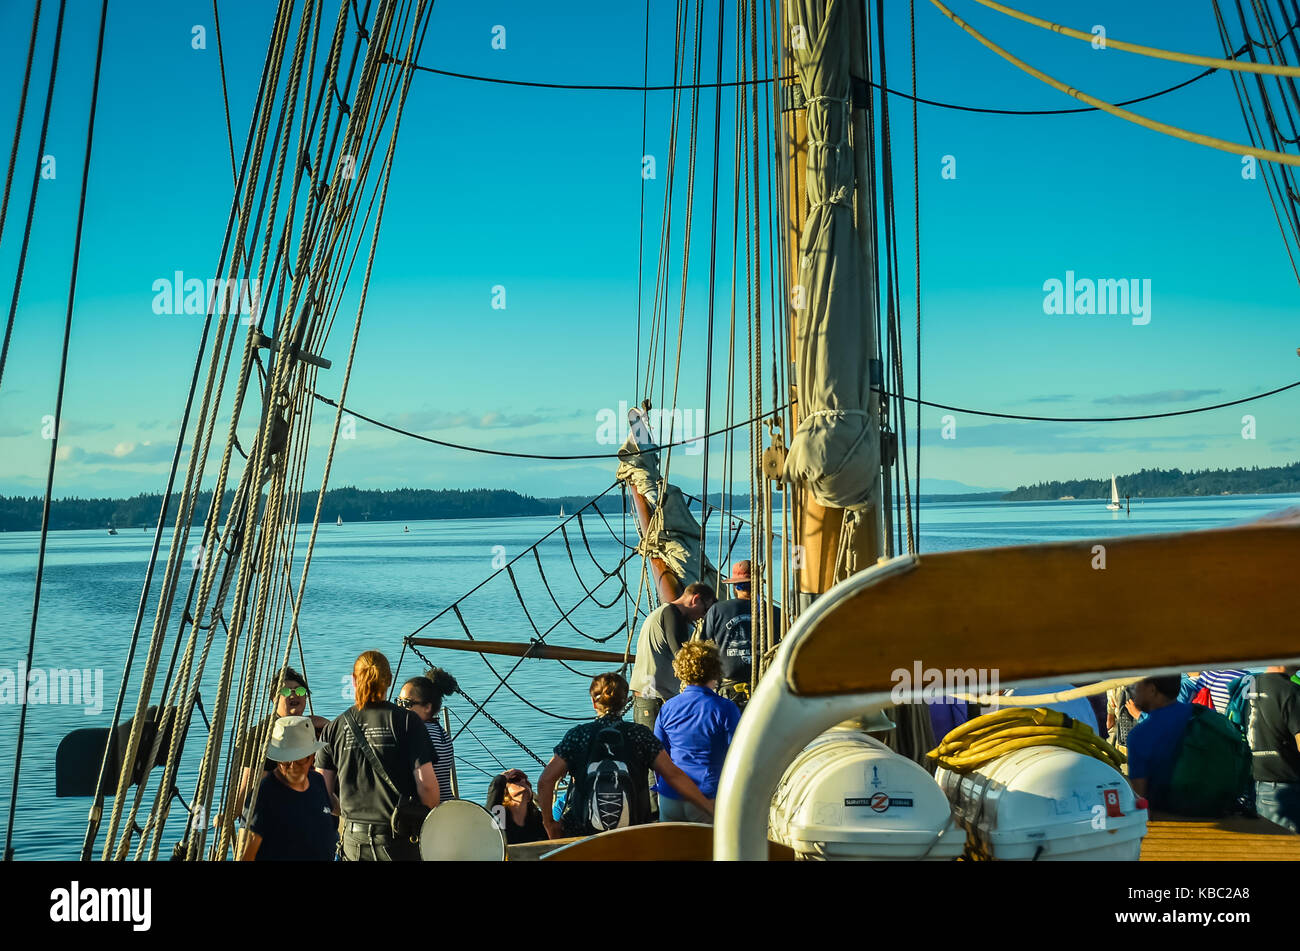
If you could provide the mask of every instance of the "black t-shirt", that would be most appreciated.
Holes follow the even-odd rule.
[[[507,844],[520,844],[547,840],[548,836],[543,823],[540,811],[533,809],[528,810],[524,825],[516,825],[510,812],[507,808],[505,814],[505,833]]]
[[[375,773],[364,751],[356,746],[354,732],[344,719],[345,714],[328,723],[321,738],[327,745],[317,754],[316,768],[337,771],[339,796],[342,813],[347,819],[378,824],[387,824],[397,804],[394,794]],[[386,701],[362,709],[350,708],[392,782],[404,796],[418,798],[414,770],[426,763],[437,763],[437,754],[422,721],[413,713]]]
[[[1300,733],[1300,686],[1282,673],[1261,673],[1254,677],[1254,694],[1250,702],[1248,737],[1253,755],[1253,776],[1256,781],[1286,783],[1300,783],[1300,753],[1297,749],[1296,735]]]
[[[575,796],[578,779],[587,773],[589,754],[593,740],[599,732],[608,727],[614,727],[622,733],[630,776],[646,775],[648,785],[648,774],[663,747],[652,731],[641,725],[625,721],[617,714],[607,714],[590,722],[574,727],[568,731],[554,749],[554,753],[565,761],[567,769],[574,779],[567,796]],[[567,797],[561,821],[566,835],[585,835],[593,832],[585,817],[573,810],[573,800]],[[635,820],[633,824],[648,821],[649,813]]]
[[[330,800],[322,777],[313,771],[308,773],[309,788],[305,791],[294,790],[279,780],[274,774],[263,777],[257,791],[248,828],[262,838],[256,857],[256,861],[331,861],[336,851],[338,821],[332,814]]]
[[[722,666],[722,677],[727,680],[749,682],[751,678],[752,652],[752,600],[733,598],[715,603],[706,614],[700,638],[714,642],[718,645]],[[779,612],[773,607],[773,625],[779,624]]]

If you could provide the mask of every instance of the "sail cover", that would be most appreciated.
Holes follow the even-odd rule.
[[[691,512],[685,498],[676,486],[664,483],[659,469],[657,451],[641,451],[633,431],[619,451],[619,464],[616,476],[619,481],[634,487],[651,509],[651,521],[637,549],[644,557],[660,557],[678,578],[683,589],[692,582],[702,581],[716,588],[718,573],[707,557],[703,556],[703,577],[696,575],[701,562],[701,527]]]
[[[805,485],[819,504],[833,508],[859,509],[876,502],[880,456],[879,421],[870,414],[870,361],[875,349],[876,310],[854,214],[855,161],[849,142],[851,123],[850,43],[856,34],[847,3],[842,0],[793,0],[786,5],[793,64],[807,100],[808,153],[806,183],[809,210],[801,237],[798,282],[791,295],[796,317],[794,352],[800,423],[792,440],[784,470],[785,480]]]

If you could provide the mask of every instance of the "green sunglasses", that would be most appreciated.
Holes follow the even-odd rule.
[[[295,696],[300,697],[306,697],[310,694],[307,688],[301,686],[294,688],[284,687],[279,690],[279,695],[286,698]]]

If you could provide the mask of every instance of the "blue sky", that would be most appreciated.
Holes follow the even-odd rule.
[[[938,402],[1000,411],[1076,416],[1152,413],[1246,396],[1300,378],[1294,315],[1299,294],[1261,179],[1243,180],[1239,157],[1164,137],[1103,114],[1033,117],[972,114],[920,107],[923,397]],[[635,399],[642,94],[495,86],[421,73],[412,85],[348,403],[365,413],[451,441],[530,452],[599,453],[598,413]],[[203,320],[152,313],[152,281],[173,275],[212,277],[231,197],[230,165],[209,2],[111,2],[55,495],[127,495],[162,488]],[[957,414],[956,439],[941,439],[942,411],[923,412],[923,476],[991,487],[1158,467],[1270,466],[1300,459],[1297,390],[1255,404],[1172,420],[1115,424],[1012,423]],[[49,451],[40,420],[53,409],[99,2],[71,0],[48,144],[58,176],[42,184],[11,350],[0,394],[0,494],[40,493]],[[644,4],[437,2],[421,63],[452,71],[541,81],[640,84],[646,43]],[[534,462],[482,457],[407,441],[358,423],[357,439],[340,444],[332,485],[509,488],[542,495],[596,493],[614,478],[610,462]],[[953,0],[954,11],[1020,57],[1073,85],[1113,102],[1169,86],[1200,70],[1090,46],[1009,20],[968,0]],[[916,5],[920,95],[981,106],[1052,109],[1079,105],[990,54],[924,2]],[[1221,50],[1209,2],[1055,4],[1022,0],[1025,10],[1135,42],[1216,56]],[[713,104],[703,93],[680,407],[703,407]],[[222,0],[221,22],[237,149],[247,125],[274,9],[269,1]],[[1045,280],[1081,277],[1151,280],[1151,321],[1043,314]],[[1136,109],[1161,120],[1235,141],[1247,137],[1228,76],[1220,73]],[[0,284],[12,288],[57,6],[47,2],[15,187],[0,251]],[[727,315],[730,289],[731,91],[724,94],[713,421],[724,417]],[[911,108],[893,100],[908,387],[913,363]],[[646,183],[645,311],[652,295],[667,161],[669,93],[649,93],[646,150],[658,157],[659,177]],[[0,129],[13,130],[33,2],[0,5]],[[651,2],[650,83],[670,83],[674,3]],[[906,3],[889,0],[890,85],[909,87]],[[347,305],[324,351],[337,365],[317,381],[322,393],[337,394],[352,318]],[[705,4],[704,80],[713,79],[717,5]],[[675,454],[673,473],[697,485],[702,455]],[[682,229],[672,236],[670,283],[675,326]],[[208,28],[207,50],[191,49],[192,26]],[[1241,439],[1243,413],[1255,415],[1256,439]],[[491,308],[492,286],[507,288],[506,310]],[[956,157],[957,179],[941,178],[942,156]],[[506,49],[492,49],[492,28],[506,27]],[[721,446],[711,454],[711,488],[716,491]],[[726,46],[723,78],[732,78],[732,46]],[[747,407],[742,375],[735,406]],[[319,481],[318,454],[306,480]]]

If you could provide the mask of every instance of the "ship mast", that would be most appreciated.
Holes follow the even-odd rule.
[[[886,553],[887,471],[892,462],[878,353],[874,167],[870,157],[869,68],[863,5],[835,0],[787,0],[783,5],[783,73],[797,76],[781,85],[782,149],[785,165],[789,344],[795,371],[791,387],[795,433],[784,475],[795,487],[798,598],[800,610],[846,575],[870,566]],[[854,392],[828,386],[828,370],[841,377],[846,364],[835,351],[847,345],[862,385]],[[854,452],[836,455],[844,431],[858,430],[862,445]],[[853,487],[845,489],[845,467],[856,470]]]

